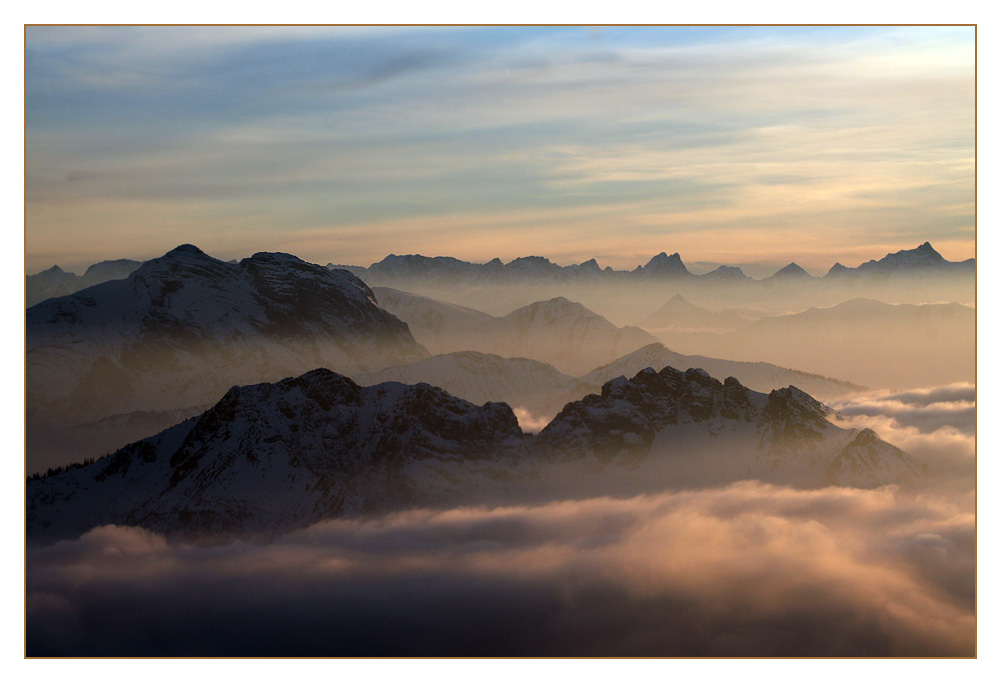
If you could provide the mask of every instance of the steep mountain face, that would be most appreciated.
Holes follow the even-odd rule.
[[[700,367],[716,377],[732,376],[751,389],[766,392],[793,384],[822,399],[828,399],[863,390],[861,386],[764,363],[750,363],[678,354],[654,342],[580,377],[574,377],[560,372],[548,364],[524,358],[503,358],[496,355],[467,351],[438,355],[374,373],[355,375],[353,379],[364,386],[392,380],[409,384],[422,382],[441,387],[456,396],[472,402],[501,401],[525,410],[536,419],[552,418],[566,403],[578,400],[591,393],[598,393],[606,382],[619,376],[632,376],[646,367]]]
[[[589,458],[638,470],[643,478],[668,484],[709,485],[741,478],[752,478],[798,486],[849,485],[875,486],[901,481],[921,472],[922,467],[904,453],[877,438],[873,432],[839,428],[831,422],[832,411],[795,386],[763,394],[749,390],[732,377],[720,382],[699,368],[681,372],[669,366],[658,372],[648,367],[630,380],[620,377],[605,384],[599,396],[593,394],[567,405],[537,437],[537,448],[565,462]]]
[[[684,264],[679,254],[675,253],[669,256],[664,252],[653,257],[646,265],[639,268],[632,272],[640,273],[642,277],[666,279],[675,278],[686,278],[693,277]]]
[[[126,259],[98,262],[90,266],[82,277],[69,273],[56,266],[35,275],[27,276],[25,282],[26,290],[25,294],[26,306],[30,307],[49,298],[65,296],[85,288],[108,281],[125,278],[140,266],[142,262]]]
[[[811,395],[827,399],[865,390],[863,386],[762,362],[744,362],[677,353],[657,343],[646,346],[615,361],[578,378],[573,389],[575,399],[589,393],[596,393],[607,382],[619,376],[632,376],[644,368],[689,367],[701,368],[714,377],[734,377],[745,386],[760,392],[767,392],[792,385],[799,387]]]
[[[373,291],[380,305],[395,316],[407,323],[411,332],[418,341],[434,355],[457,350],[477,348],[480,335],[477,330],[478,325],[494,317],[481,311],[386,287],[374,287]]]
[[[364,387],[325,369],[272,383],[233,388],[210,410],[97,461],[27,482],[27,531],[31,543],[73,536],[102,523],[136,525],[166,533],[199,536],[278,533],[331,517],[380,512],[409,505],[464,504],[511,501],[577,490],[646,492],[679,485],[704,486],[750,478],[807,487],[827,485],[878,486],[919,474],[922,466],[869,431],[840,429],[831,410],[793,386],[763,394],[749,390],[732,377],[721,383],[699,368],[681,372],[669,367],[657,372],[648,367],[630,380],[622,376],[605,384],[600,393],[568,404],[538,436],[524,435],[510,407],[500,402],[477,406],[427,384],[407,385],[390,382]]]
[[[881,440],[872,429],[863,429],[838,454],[831,463],[828,472],[828,479],[831,484],[852,487],[867,487],[872,480],[890,483],[897,480],[900,475],[899,463],[908,463],[912,460],[905,452]],[[919,465],[909,468],[919,472]]]
[[[79,422],[138,411],[167,411],[217,401],[232,385],[284,378],[321,365],[349,372],[371,371],[427,356],[403,323],[378,306],[371,291],[353,275],[309,264],[289,255],[261,253],[235,264],[221,262],[186,244],[144,264],[126,279],[107,282],[70,295],[39,304],[27,310],[27,405],[29,422]]]
[[[436,354],[472,351],[509,358],[527,358],[552,365],[560,372],[572,375],[579,375],[656,340],[652,335],[636,327],[620,328],[580,304],[561,297],[529,304],[501,317],[494,317],[480,311],[449,303],[388,288],[379,287],[374,290],[383,306],[409,325],[417,341]]]
[[[478,327],[481,338],[476,350],[508,357],[527,357],[550,364],[560,371],[572,375],[579,375],[654,341],[655,337],[638,328],[632,327],[619,328],[581,304],[559,297],[546,301],[534,303],[516,310],[506,316],[487,321]]]
[[[729,331],[752,324],[751,320],[729,311],[713,312],[690,303],[681,294],[676,294],[665,304],[640,322],[639,326],[649,330],[670,329],[688,331]]]
[[[280,532],[330,517],[382,511],[405,504],[424,504],[433,492],[449,486],[454,473],[481,465],[486,474],[495,469],[509,473],[525,439],[509,406],[491,402],[479,407],[425,384],[411,386],[392,383],[363,388],[343,376],[323,369],[275,383],[233,388],[210,410],[94,463],[28,482],[27,533],[34,539],[72,536],[102,523],[137,525],[162,532],[201,535]]]

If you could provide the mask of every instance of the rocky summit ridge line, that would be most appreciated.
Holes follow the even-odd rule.
[[[671,280],[679,282],[729,285],[738,282],[793,285],[805,281],[823,282],[845,278],[877,279],[910,274],[923,276],[936,275],[974,274],[975,259],[954,262],[946,260],[926,241],[916,248],[888,254],[879,260],[873,259],[852,269],[837,263],[822,277],[815,277],[793,262],[780,269],[771,276],[760,280],[748,277],[739,267],[722,265],[707,273],[694,275],[685,265],[679,253],[660,252],[646,263],[631,270],[616,270],[608,265],[602,269],[594,258],[580,264],[560,266],[543,257],[534,256],[515,259],[506,264],[496,258],[486,263],[467,262],[453,257],[430,257],[417,254],[399,255],[392,254],[367,267],[327,264],[328,268],[347,269],[363,278],[372,285],[389,285],[408,281],[475,282],[510,283],[529,280],[576,282],[647,282],[653,280]]]
[[[864,263],[855,268],[848,268],[837,262],[823,277],[814,277],[793,262],[761,280],[748,277],[737,267],[723,265],[708,273],[701,275],[691,273],[678,253],[661,252],[633,270],[616,270],[609,266],[602,268],[594,258],[579,264],[561,266],[542,256],[519,257],[505,264],[497,257],[485,263],[468,262],[452,257],[430,257],[417,254],[401,255],[391,254],[368,267],[328,263],[326,269],[346,270],[365,279],[369,285],[403,283],[412,280],[479,282],[509,282],[541,280],[589,283],[654,281],[658,280],[725,285],[737,282],[762,282],[769,285],[788,284],[849,278],[882,279],[905,274],[929,275],[938,274],[971,274],[975,272],[975,259],[954,262],[945,260],[927,241],[915,249],[903,250]],[[66,272],[57,265],[25,278],[26,306],[30,307],[49,298],[64,296],[105,281],[123,279],[142,265],[138,260],[118,259],[94,263],[82,277]]]
[[[474,405],[427,384],[407,385],[391,382],[363,388],[342,375],[321,369],[274,383],[234,387],[210,410],[98,460],[27,482],[27,529],[30,542],[72,537],[101,524],[136,525],[175,535],[277,534],[335,516],[375,513],[412,505],[480,504],[491,495],[511,500],[532,490],[551,491],[577,482],[610,493],[615,482],[643,490],[696,480],[703,485],[750,478],[808,487],[828,485],[875,486],[901,481],[920,472],[923,466],[870,431],[838,428],[833,412],[794,386],[764,394],[748,390],[732,377],[722,383],[697,368],[683,372],[669,367],[657,372],[650,367],[629,380],[623,376],[606,383],[599,394],[568,404],[537,437],[523,432],[508,404]]]

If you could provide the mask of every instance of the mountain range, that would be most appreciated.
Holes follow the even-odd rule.
[[[470,350],[507,357],[524,357],[550,364],[561,372],[571,375],[580,375],[644,346],[657,341],[654,336],[636,327],[619,328],[603,317],[580,304],[561,297],[535,302],[519,308],[504,316],[492,316],[480,311],[392,289],[374,288],[374,292],[385,309],[408,324],[416,339],[433,353],[439,354]]]
[[[741,362],[675,353],[657,342],[647,345],[583,375],[573,376],[560,372],[550,364],[526,358],[505,358],[497,355],[466,351],[438,355],[373,373],[355,375],[351,378],[365,386],[391,381],[410,384],[423,382],[440,387],[452,394],[474,403],[500,401],[524,410],[536,420],[550,418],[568,402],[578,400],[591,393],[598,393],[606,382],[620,375],[631,376],[647,367],[696,367],[704,369],[713,376],[733,376],[750,389],[766,392],[794,384],[814,396],[829,399],[866,390],[862,386],[761,362]]]
[[[722,265],[705,274],[697,275],[690,272],[678,253],[661,252],[633,270],[616,270],[610,267],[601,268],[595,259],[566,266],[560,266],[541,256],[519,257],[505,264],[497,258],[485,263],[473,263],[450,257],[429,257],[416,254],[406,255],[392,254],[369,266],[327,264],[327,268],[347,270],[360,277],[370,286],[400,286],[405,289],[415,284],[480,286],[489,283],[511,284],[542,283],[582,284],[671,282],[688,286],[709,285],[728,287],[741,283],[748,287],[760,283],[770,287],[798,287],[826,282],[841,285],[850,282],[868,283],[889,281],[909,274],[923,277],[972,275],[975,271],[975,259],[952,262],[945,259],[926,241],[914,249],[895,252],[852,268],[837,263],[821,278],[812,276],[793,261],[762,281],[750,278],[738,267]],[[26,305],[30,306],[49,298],[67,295],[101,282],[125,278],[142,264],[138,261],[121,259],[93,264],[82,277],[66,272],[57,265],[33,275],[26,276]]]
[[[428,384],[407,385],[389,382],[363,388],[340,374],[321,369],[281,381],[232,388],[208,411],[97,460],[27,482],[27,531],[30,542],[72,537],[101,524],[136,525],[164,533],[197,536],[280,533],[331,517],[373,513],[409,506],[517,498],[519,490],[560,490],[580,484],[608,491],[625,482],[642,489],[677,482],[702,484],[751,477],[808,487],[832,484],[871,487],[919,475],[923,466],[870,431],[838,428],[835,413],[794,386],[763,394],[749,390],[732,377],[720,382],[698,368],[684,372],[668,367],[658,372],[649,367],[628,380],[622,376],[604,384],[600,393],[566,405],[538,436],[523,433],[510,407],[503,403],[472,404]]]
[[[236,264],[218,261],[192,245],[182,245],[159,258],[148,261],[124,279],[114,280],[32,306],[26,310],[26,360],[28,423],[54,421],[64,425],[138,411],[168,411],[215,402],[233,385],[272,381],[316,367],[332,367],[344,372],[369,372],[428,356],[427,351],[415,342],[406,325],[377,305],[373,292],[360,280],[346,271],[332,271],[283,253],[259,253]]]
[[[476,402],[503,400],[540,420],[549,418],[568,401],[579,399],[615,375],[633,373],[646,366],[696,366],[737,377],[755,389],[766,391],[793,383],[826,398],[857,390],[859,386],[765,364],[735,363],[707,357],[688,357],[666,350],[653,336],[635,327],[620,328],[580,304],[563,297],[532,303],[502,317],[389,288],[370,289],[350,273],[309,264],[291,255],[262,253],[237,263],[217,261],[192,245],[183,245],[127,275],[27,309],[27,451],[31,471],[64,464],[67,452],[86,457],[101,455],[203,410],[233,386],[296,375],[313,367],[328,367],[366,385],[390,380],[429,383]],[[613,375],[588,376],[601,367],[614,369]]]
[[[57,265],[34,275],[26,276],[25,283],[25,302],[28,307],[50,298],[68,295],[85,288],[108,281],[125,278],[141,265],[140,261],[125,259],[96,262],[86,270],[83,276],[64,271]]]
[[[739,267],[722,265],[707,273],[698,275],[689,271],[678,253],[661,252],[633,270],[615,270],[609,266],[601,269],[595,258],[580,264],[560,266],[543,257],[535,256],[517,258],[505,264],[496,258],[486,263],[472,263],[449,257],[428,257],[417,254],[403,255],[392,254],[367,267],[328,264],[328,268],[346,268],[374,286],[413,281],[461,282],[472,283],[483,281],[514,282],[526,280],[642,282],[652,280],[676,280],[730,285],[741,282],[762,282],[746,276]],[[975,272],[975,259],[955,262],[945,260],[928,241],[913,249],[895,252],[852,269],[837,263],[821,278],[815,278],[795,263],[790,263],[763,281],[772,285],[780,283],[799,283],[807,280],[826,279],[839,280],[845,277],[882,278],[907,274],[971,274]]]

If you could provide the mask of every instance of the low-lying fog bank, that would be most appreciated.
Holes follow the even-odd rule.
[[[28,655],[536,655],[969,656],[975,652],[975,518],[970,506],[928,494],[910,495],[892,486],[872,491],[838,488],[803,491],[745,482],[721,488],[633,497],[568,500],[533,506],[410,511],[381,518],[327,521],[264,546],[237,542],[211,546],[177,544],[139,528],[105,526],[78,539],[28,551],[27,648]]]

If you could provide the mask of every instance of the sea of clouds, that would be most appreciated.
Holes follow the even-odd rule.
[[[974,389],[955,385],[936,389],[857,396],[834,406],[854,426],[869,426],[928,465],[928,477],[912,484],[867,490],[834,487],[805,491],[748,481],[698,490],[660,491],[632,497],[586,497],[508,506],[411,510],[381,517],[326,521],[263,544],[237,540],[209,545],[183,543],[134,527],[104,526],[73,540],[27,549],[27,654],[32,655],[208,655],[655,656],[972,656],[976,649],[976,558]]]

